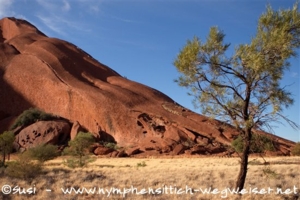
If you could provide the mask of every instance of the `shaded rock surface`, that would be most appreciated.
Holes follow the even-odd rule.
[[[71,128],[69,123],[64,121],[39,121],[27,127],[20,131],[15,140],[16,145],[19,145],[19,148],[23,148],[27,149],[30,148],[35,147],[42,144],[64,144],[68,141],[70,134],[70,132]]]
[[[178,154],[183,153],[185,150],[175,145],[188,143],[185,147],[191,148],[198,145],[206,146],[206,149],[193,149],[189,152],[200,153],[204,152],[217,153],[225,151],[224,146],[229,145],[237,133],[235,129],[216,120],[211,120],[204,116],[195,113],[179,105],[166,95],[152,88],[124,78],[107,66],[103,65],[88,54],[73,44],[59,39],[47,37],[31,24],[26,21],[13,18],[5,18],[0,21],[0,77],[0,91],[1,95],[0,102],[0,123],[4,126],[10,122],[10,118],[18,115],[23,111],[31,107],[37,107],[43,110],[61,116],[79,124],[74,126],[70,137],[75,138],[80,126],[94,134],[98,139],[113,142],[117,142],[119,146],[125,147],[136,146],[141,152],[152,151],[167,154],[172,152]],[[42,130],[34,134],[32,128],[19,136],[19,142],[21,146],[30,146],[30,141],[39,139],[38,133],[45,134]],[[290,141],[271,135],[277,142],[278,150],[289,148],[295,144]],[[61,134],[65,137],[64,133],[58,134],[54,137],[58,139]]]
[[[94,151],[94,154],[97,155],[106,155],[114,151],[115,150],[102,146],[97,147]]]

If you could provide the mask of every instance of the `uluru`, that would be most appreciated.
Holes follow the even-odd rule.
[[[66,41],[48,37],[27,21],[14,18],[2,18],[0,22],[0,43],[1,47],[0,56],[0,73],[1,77],[0,90],[0,131],[8,130],[13,122],[23,111],[34,107],[61,117],[70,123],[70,127],[64,128],[70,133],[82,129],[89,131],[100,141],[107,141],[114,142],[123,147],[132,149],[132,154],[149,155],[167,155],[190,154],[217,155],[227,153],[228,147],[238,134],[232,126],[196,113],[176,103],[176,99],[172,99],[159,91],[145,85],[127,79],[109,67],[99,62],[80,48]],[[296,143],[268,133],[255,131],[259,134],[269,135],[272,139],[279,155],[290,155],[290,150]]]

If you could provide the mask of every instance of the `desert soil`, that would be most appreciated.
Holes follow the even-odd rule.
[[[73,169],[66,167],[63,163],[65,158],[60,157],[54,160],[44,163],[44,169],[42,174],[31,180],[22,180],[1,176],[0,180],[2,191],[0,198],[7,199],[100,199],[131,199],[135,200],[148,199],[154,200],[173,199],[201,200],[212,199],[245,199],[249,200],[278,199],[300,199],[300,157],[276,157],[268,158],[252,157],[250,160],[244,193],[246,193],[241,195],[231,194],[239,169],[239,158],[198,157],[188,158],[146,158],[142,159],[134,158],[98,158],[86,167]],[[7,190],[5,187],[10,186],[11,192],[16,194],[3,195],[3,187]],[[29,194],[17,194],[26,189]],[[263,164],[266,160],[267,164]],[[82,194],[78,194],[80,190]]]

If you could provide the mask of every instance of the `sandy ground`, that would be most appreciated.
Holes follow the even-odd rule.
[[[145,159],[131,158],[97,158],[85,168],[70,169],[63,164],[64,158],[60,158],[44,163],[44,169],[42,174],[31,180],[21,180],[2,176],[0,181],[2,189],[2,199],[118,199],[151,199],[155,200],[172,199],[247,199],[251,200],[274,199],[300,199],[300,157],[286,157],[264,158],[270,164],[264,165],[263,158],[250,158],[248,173],[245,186],[244,194],[240,195],[233,194],[233,189],[239,168],[239,158],[218,158],[206,157],[204,158],[197,157],[193,158],[149,158]],[[10,193],[12,194],[4,195],[3,192]],[[25,194],[18,194],[21,192]]]

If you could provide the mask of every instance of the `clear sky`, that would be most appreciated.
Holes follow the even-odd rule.
[[[178,86],[174,81],[179,75],[176,69],[172,64],[180,50],[185,44],[187,40],[197,36],[204,42],[211,26],[218,26],[226,35],[225,41],[231,43],[232,47],[242,43],[248,43],[255,34],[258,18],[265,10],[268,3],[275,9],[281,9],[291,8],[295,2],[294,0],[0,0],[0,17],[12,16],[28,20],[49,37],[54,37],[69,41],[84,50],[96,59],[129,79],[149,86],[161,91],[183,106],[200,113],[200,110],[195,109],[192,103],[192,97],[187,95],[187,90]],[[300,110],[299,68],[300,64],[299,57],[291,60],[292,67],[286,73],[282,85],[292,85],[287,88],[294,94],[295,104],[283,113],[297,123],[300,124],[299,116]],[[295,141],[300,141],[300,132],[292,129],[287,125],[276,124],[274,128],[274,134]]]

